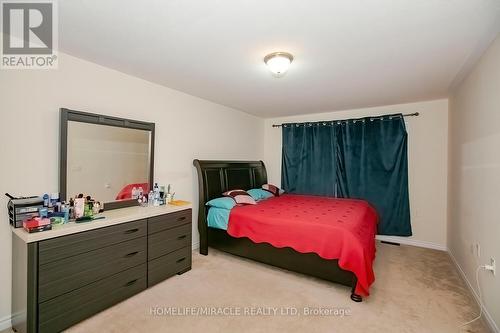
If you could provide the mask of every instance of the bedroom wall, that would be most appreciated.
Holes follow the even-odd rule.
[[[447,202],[447,162],[448,118],[448,103],[446,99],[431,101],[335,112],[319,113],[320,114],[267,119],[265,125],[265,143],[264,154],[270,182],[281,184],[281,130],[277,128],[272,128],[272,124],[280,124],[286,122],[316,121],[355,118],[373,115],[420,112],[420,116],[406,118],[407,127],[409,135],[409,180],[411,215],[413,236],[408,238],[390,237],[379,237],[385,239],[419,246],[423,246],[445,250],[446,246]]]
[[[0,263],[0,330],[10,326],[11,270],[11,234],[7,219],[6,200],[2,193],[9,192],[16,195],[37,195],[58,190],[59,107],[156,122],[155,175],[160,183],[171,183],[178,198],[197,202],[197,187],[195,170],[191,163],[194,158],[207,159],[263,159],[263,120],[235,110],[161,86],[64,54],[60,54],[58,70],[0,70],[0,154],[2,158],[0,173]],[[193,224],[194,245],[199,241],[195,224]]]
[[[500,36],[489,48],[469,75],[452,93],[450,100],[450,135],[449,206],[448,247],[455,260],[475,290],[475,271],[478,265],[488,264],[491,257],[496,259],[497,272],[496,277],[489,272],[481,272],[479,276],[484,298],[484,303],[490,317],[490,324],[496,321],[496,332],[500,332],[500,241],[500,222],[498,213],[500,181],[500,92]],[[480,258],[475,254],[474,247],[476,243],[480,244]]]

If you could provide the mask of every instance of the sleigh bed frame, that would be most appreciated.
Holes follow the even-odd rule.
[[[281,268],[319,278],[351,287],[351,299],[356,302],[362,302],[362,297],[354,293],[357,280],[353,273],[340,268],[336,259],[324,259],[313,253],[300,253],[288,247],[278,248],[266,243],[254,243],[248,238],[236,238],[231,236],[224,230],[208,227],[207,222],[208,208],[205,204],[210,200],[221,196],[223,192],[234,189],[248,190],[254,188],[258,188],[267,183],[267,175],[265,166],[262,161],[229,161],[197,160],[193,162],[198,174],[199,196],[198,227],[200,238],[200,253],[207,256],[209,247],[225,252]]]

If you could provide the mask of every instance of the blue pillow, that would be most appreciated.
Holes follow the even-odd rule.
[[[273,194],[265,190],[261,189],[251,189],[247,191],[247,192],[256,201],[258,201],[270,198],[271,197],[273,197]]]
[[[229,197],[219,197],[221,198],[217,198],[213,199],[206,203],[207,207],[208,206],[220,208],[231,210],[236,204],[236,203],[234,199]]]

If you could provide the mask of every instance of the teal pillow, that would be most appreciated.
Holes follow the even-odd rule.
[[[258,201],[267,199],[274,196],[273,195],[273,194],[265,190],[255,188],[257,189],[251,189],[247,191],[248,195],[249,193],[255,201]]]
[[[215,207],[219,208],[228,209],[232,209],[236,204],[235,200],[233,198],[227,197],[219,197],[221,198],[217,198],[213,199],[206,203],[207,206]]]

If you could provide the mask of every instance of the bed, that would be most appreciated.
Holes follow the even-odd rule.
[[[346,263],[345,258],[339,256],[334,252],[324,253],[308,246],[313,243],[314,236],[307,241],[300,242],[302,237],[307,240],[306,234],[299,232],[300,220],[294,224],[294,228],[290,230],[298,229],[296,234],[288,237],[293,237],[300,243],[287,246],[285,234],[283,243],[266,240],[265,234],[251,233],[251,228],[245,228],[249,225],[256,225],[264,220],[264,215],[259,216],[259,212],[279,211],[274,215],[266,213],[269,218],[264,224],[284,222],[289,218],[291,224],[294,217],[298,217],[302,205],[311,206],[306,197],[302,198],[298,196],[286,196],[270,199],[265,204],[261,204],[251,207],[239,207],[231,212],[231,222],[227,231],[220,227],[210,227],[207,223],[207,217],[209,209],[205,204],[210,200],[221,196],[223,192],[233,189],[247,189],[258,188],[267,183],[267,174],[263,161],[207,161],[193,160],[198,173],[199,195],[198,229],[200,234],[200,254],[208,255],[208,247],[282,268],[316,277],[351,287],[351,300],[358,302],[362,301],[363,296],[368,294],[367,289],[373,280],[371,266],[374,256],[374,230],[364,232],[367,244],[373,244],[373,259],[370,253],[366,254],[361,253],[360,257],[369,257],[366,261],[351,259]],[[355,239],[353,242],[346,241],[341,246],[332,240],[329,249],[352,254],[353,249],[351,243],[356,243]],[[279,205],[291,200],[293,208],[287,218],[279,220],[276,216],[281,213]],[[353,266],[360,268],[367,266],[368,281],[363,274],[358,282],[359,272]],[[304,215],[321,222],[321,214],[309,215],[304,207]],[[280,233],[280,229],[268,229],[268,232]],[[336,200],[329,198],[322,198],[328,204],[333,204],[327,200]],[[318,199],[310,198],[311,202],[317,203]],[[354,207],[344,207],[350,211]],[[335,256],[339,259],[326,259]],[[352,202],[346,206],[357,205]],[[340,268],[348,266],[349,270]],[[371,218],[376,220],[376,215]]]

